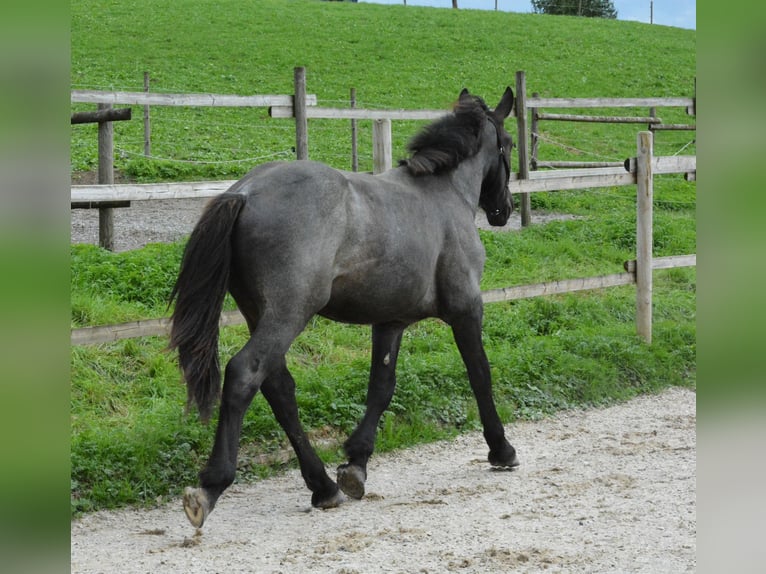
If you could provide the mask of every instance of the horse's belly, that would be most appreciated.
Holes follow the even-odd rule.
[[[339,277],[334,281],[330,299],[325,307],[319,311],[320,315],[341,322],[364,324],[372,324],[399,321],[410,323],[435,314],[432,284],[405,276],[386,276],[377,275],[368,277],[362,283],[349,278]]]

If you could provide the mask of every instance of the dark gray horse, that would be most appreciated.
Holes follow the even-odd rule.
[[[512,140],[502,125],[514,105],[513,91],[508,87],[496,109],[492,112],[481,99],[462,90],[453,112],[424,128],[409,144],[410,158],[381,175],[348,173],[311,161],[275,162],[258,166],[209,204],[190,236],[170,302],[175,301],[170,346],[178,349],[180,365],[187,384],[190,404],[196,404],[203,419],[208,419],[219,396],[218,322],[226,290],[231,293],[248,324],[251,338],[226,366],[217,432],[211,455],[200,475],[200,488],[186,488],[183,508],[192,524],[200,528],[221,494],[234,481],[243,416],[260,388],[294,448],[315,508],[336,507],[347,496],[358,499],[363,497],[367,463],[373,451],[377,426],[394,393],[397,356],[405,327],[424,318],[436,316],[450,325],[477,401],[492,466],[517,467],[516,451],[507,440],[493,400],[489,365],[481,340],[483,309],[480,284],[485,255],[473,218],[481,206],[491,225],[504,226],[513,208],[508,186]],[[372,324],[372,359],[365,416],[343,446],[349,461],[338,468],[336,485],[313,449],[299,421],[294,381],[286,366],[285,353],[315,313],[343,323]]]

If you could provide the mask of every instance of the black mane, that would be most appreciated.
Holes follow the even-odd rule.
[[[439,174],[454,168],[460,163],[478,152],[481,141],[480,137],[489,109],[481,98],[474,96],[459,99],[452,113],[427,126],[411,139],[407,147],[412,154],[410,159],[400,160],[399,165],[408,167],[411,174],[415,176]]]

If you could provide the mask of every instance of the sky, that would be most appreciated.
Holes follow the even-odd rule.
[[[696,0],[613,0],[613,4],[618,13],[618,19],[649,23],[653,4],[653,23],[658,24],[696,30]],[[531,0],[458,0],[458,8],[494,10],[496,1],[499,10],[517,12],[532,12]],[[407,5],[432,6],[444,8],[451,8],[451,0],[407,0]],[[402,4],[405,0],[358,0],[362,2],[366,2],[382,4]]]

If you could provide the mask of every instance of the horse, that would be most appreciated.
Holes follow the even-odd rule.
[[[511,469],[519,465],[515,450],[508,441],[494,403],[489,363],[482,342],[483,302],[479,285],[486,255],[474,223],[480,206],[492,226],[505,226],[514,206],[508,187],[513,140],[502,125],[514,107],[514,93],[508,86],[494,111],[464,88],[450,112],[421,129],[408,143],[409,158],[378,175],[341,171],[315,161],[269,162],[256,167],[208,203],[189,237],[169,302],[173,307],[169,349],[177,349],[180,369],[187,386],[188,408],[196,407],[202,420],[208,420],[220,399],[219,416],[212,452],[199,475],[199,487],[187,487],[182,498],[185,512],[193,527],[201,527],[226,488],[234,482],[243,417],[260,389],[294,449],[313,507],[324,509],[364,496],[368,461],[372,455],[379,421],[394,394],[396,365],[404,328],[427,317],[437,317],[450,326],[477,403],[491,466]],[[348,461],[337,468],[336,481],[331,480],[300,423],[293,379],[284,358],[291,344],[316,314],[339,322],[372,325],[371,361],[365,414],[343,445]],[[218,352],[219,318],[227,290],[247,322],[250,338],[226,364],[222,391]]]

